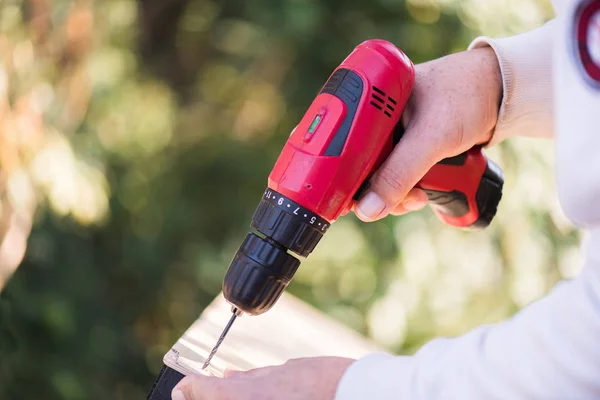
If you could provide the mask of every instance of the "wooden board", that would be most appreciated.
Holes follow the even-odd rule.
[[[227,367],[244,370],[264,366],[281,364],[290,359],[295,358],[317,356],[343,356],[357,358],[373,352],[379,352],[383,350],[357,333],[323,314],[286,292],[272,310],[260,316],[243,316],[238,318],[212,361],[209,373],[220,377]],[[204,373],[201,369],[205,359],[216,342],[223,329],[231,316],[231,307],[220,294],[205,310],[200,317],[184,334],[164,357],[163,362],[168,366],[185,375],[193,373]]]

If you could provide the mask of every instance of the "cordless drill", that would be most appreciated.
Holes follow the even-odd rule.
[[[315,248],[332,223],[347,212],[368,188],[370,177],[385,160],[404,133],[401,116],[413,88],[415,77],[414,66],[405,54],[392,44],[383,40],[368,40],[357,46],[328,79],[287,141],[268,178],[268,185],[250,223],[255,232],[248,233],[233,259],[224,279],[223,292],[233,311],[232,317],[205,363],[207,367],[237,316],[242,314],[259,315],[269,310],[278,300],[296,272],[301,262],[292,253],[306,258]],[[464,153],[441,161],[430,169],[417,186],[426,192],[434,213],[445,223],[462,228],[479,229],[487,227],[494,217],[502,194],[503,172],[484,155],[480,147],[474,147]]]

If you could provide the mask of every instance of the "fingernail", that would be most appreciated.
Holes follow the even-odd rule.
[[[184,395],[182,391],[177,389],[172,392],[172,400],[186,400]]]
[[[406,210],[411,211],[416,211],[421,209],[424,208],[427,203],[415,200],[416,201],[409,201],[404,204],[403,205]]]
[[[378,217],[386,208],[386,204],[380,196],[374,192],[369,192],[360,200],[357,206],[357,211],[361,217],[365,219],[372,220]]]

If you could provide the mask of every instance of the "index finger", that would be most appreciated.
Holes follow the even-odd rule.
[[[188,375],[175,386],[171,393],[172,400],[219,400],[227,386],[223,384],[223,379],[215,377],[200,375]]]
[[[403,199],[408,193],[438,160],[439,154],[438,144],[418,126],[413,127],[409,126],[402,139],[396,146],[390,155],[371,179],[369,190],[359,201],[356,207],[356,214],[363,221],[372,221],[382,218],[391,212]]]

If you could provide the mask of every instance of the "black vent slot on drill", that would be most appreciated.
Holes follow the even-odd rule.
[[[392,117],[392,114],[395,110],[395,106],[397,103],[392,97],[386,96],[385,92],[375,86],[372,86],[373,93],[372,94],[372,100],[370,104],[379,110],[384,112],[385,115],[390,118]],[[387,97],[387,101],[385,100]]]
[[[380,110],[382,110],[382,107],[378,104],[372,101],[371,100],[370,104]]]
[[[385,92],[384,92],[380,89],[374,86],[372,86],[372,89],[376,92],[380,94],[380,95],[385,97]]]

